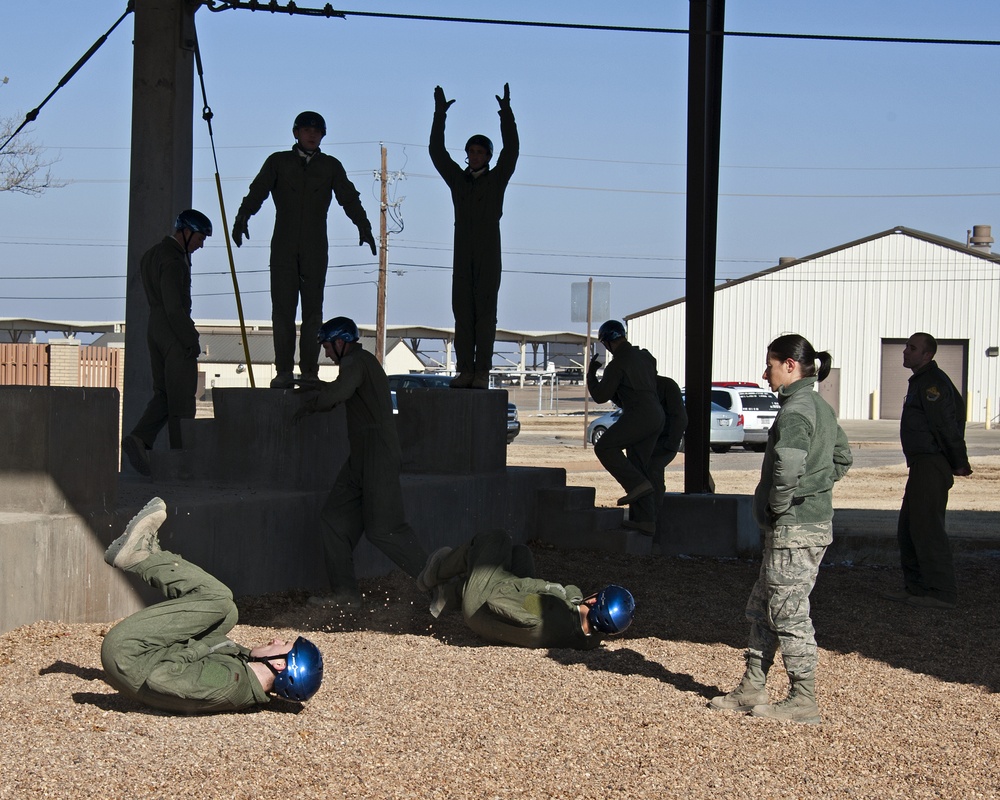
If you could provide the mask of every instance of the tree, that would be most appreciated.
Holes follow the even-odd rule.
[[[35,196],[39,195],[48,188],[57,188],[66,185],[53,178],[50,168],[58,159],[45,160],[43,156],[44,148],[22,132],[11,138],[22,121],[12,117],[0,117],[0,143],[7,142],[0,152],[0,191],[12,191]]]

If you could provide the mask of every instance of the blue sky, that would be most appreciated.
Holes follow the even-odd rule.
[[[500,292],[499,325],[506,328],[578,330],[571,320],[571,284],[591,277],[611,283],[611,315],[618,317],[683,296],[687,37],[673,34],[579,31],[353,17],[343,20],[200,9],[196,16],[226,207],[230,220],[266,155],[291,144],[291,120],[304,108],[324,113],[329,131],[322,148],[343,161],[377,230],[379,142],[388,148],[388,169],[404,173],[390,188],[406,227],[389,239],[388,323],[450,326],[450,249],[453,217],[448,193],[425,151],[437,83],[455,100],[448,117],[447,142],[457,160],[468,135],[482,131],[499,143],[496,95],[508,81],[521,139],[521,157],[506,199],[502,228],[505,272]],[[972,224],[993,224],[1000,236],[997,76],[1000,47],[729,38],[725,47],[718,278],[734,278],[901,224],[962,241]],[[0,317],[123,320],[128,202],[132,18],[128,17],[76,76],[50,100],[28,132],[57,161],[52,172],[68,184],[36,198],[0,192]],[[725,20],[729,31],[1000,40],[1000,3],[984,0],[803,2],[799,0],[729,0]],[[119,0],[37,0],[5,4],[0,16],[5,39],[0,58],[0,116],[24,118],[126,8]],[[689,3],[675,0],[482,3],[439,0],[354,0],[351,10],[686,29]],[[357,241],[354,228],[336,206],[330,216],[331,263],[324,311],[374,323],[377,261]],[[250,221],[251,241],[235,253],[247,319],[270,318],[266,271],[272,218],[270,202]],[[194,256],[194,317],[231,320],[237,315],[222,236]],[[194,205],[220,223],[210,145],[196,88]]]

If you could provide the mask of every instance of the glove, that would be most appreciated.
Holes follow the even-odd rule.
[[[498,95],[495,96],[500,106],[500,111],[497,113],[511,112],[510,99],[509,84],[505,82],[504,89],[504,93],[502,98]]]
[[[448,108],[456,101],[454,100],[446,100],[443,89],[439,86],[437,86],[434,91],[435,107],[435,113],[447,113]]]
[[[292,418],[292,424],[297,425],[301,419],[314,413],[315,413],[315,404],[311,401],[307,401],[302,404],[295,412]]]
[[[595,375],[601,366],[601,362],[597,356],[595,355],[590,362],[588,366],[588,376]]]
[[[359,240],[359,245],[363,245],[367,243],[370,247],[373,256],[377,254],[376,247],[372,232],[370,228],[366,230],[359,228],[360,239]]]
[[[243,237],[250,238],[248,230],[248,222],[247,218],[237,215],[234,221],[232,232],[232,238],[238,248],[241,246]]]

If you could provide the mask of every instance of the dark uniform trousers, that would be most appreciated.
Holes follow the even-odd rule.
[[[946,602],[956,602],[957,590],[950,544],[946,533],[945,518],[949,492],[954,482],[953,471],[944,454],[912,456],[898,521],[897,534],[905,587],[910,594],[931,596]]]
[[[649,414],[623,413],[618,421],[606,430],[594,446],[594,452],[606,470],[626,491],[630,491],[651,478],[650,469],[650,460],[663,426],[664,414],[657,404]],[[655,520],[655,504],[663,498],[655,491],[632,504],[632,518],[637,521],[649,522]]]
[[[272,253],[270,272],[270,286],[272,302],[272,327],[276,372],[291,373],[294,367],[296,324],[296,310],[301,296],[302,318],[299,347],[299,362],[302,375],[317,374],[320,349],[317,334],[323,322],[323,308],[324,290],[328,268],[328,258],[325,250],[308,253],[304,247],[303,252],[291,257]]]
[[[167,424],[170,446],[174,450],[182,447],[180,420],[195,418],[198,375],[197,355],[191,357],[185,356],[185,349],[173,335],[166,323],[151,318],[147,336],[153,387],[153,396],[131,433],[143,441],[147,448],[152,448],[159,432]]]
[[[324,551],[328,576],[333,592],[357,593],[358,587],[353,565],[353,551],[363,535],[407,574],[415,578],[427,562],[427,553],[406,520],[399,478],[401,458],[395,432],[383,432],[381,425],[372,425],[363,431],[352,431],[350,456],[340,472],[321,512]]]

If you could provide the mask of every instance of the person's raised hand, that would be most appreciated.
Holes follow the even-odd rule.
[[[436,86],[434,91],[435,107],[435,113],[446,113],[449,108],[455,101],[454,99],[447,101],[442,87]]]
[[[510,103],[510,98],[509,83],[505,83],[503,97],[496,95],[496,98],[500,107],[500,112],[509,111],[511,110]]]

